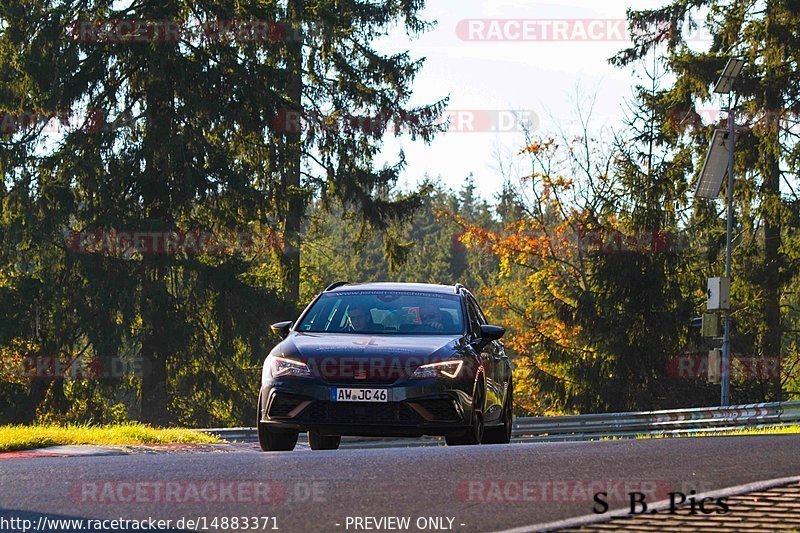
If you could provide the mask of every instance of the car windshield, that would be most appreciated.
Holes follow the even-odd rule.
[[[305,315],[296,330],[302,332],[327,332],[369,334],[423,334],[458,335],[465,330],[461,303],[458,296],[445,294],[403,291],[369,291],[365,290],[323,294]]]

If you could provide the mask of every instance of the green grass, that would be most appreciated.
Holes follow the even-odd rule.
[[[787,426],[778,426],[758,428],[749,428],[745,427],[732,430],[716,431],[705,431],[693,433],[676,435],[670,434],[646,434],[638,435],[634,438],[640,439],[657,438],[674,438],[697,437],[724,436],[770,435],[795,434],[800,434],[800,425],[789,425]]]
[[[15,451],[61,445],[125,445],[191,443],[218,443],[218,439],[195,430],[176,428],[160,429],[138,424],[126,424],[110,426],[74,426],[36,425],[32,426],[16,425],[0,426],[0,452]]]

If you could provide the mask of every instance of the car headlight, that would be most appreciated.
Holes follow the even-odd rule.
[[[289,376],[306,377],[312,377],[310,370],[305,363],[281,357],[275,356],[271,358],[271,373],[273,377]]]
[[[452,360],[450,361],[446,361],[434,363],[426,364],[419,367],[413,373],[412,378],[425,378],[445,376],[449,378],[453,378],[457,377],[461,370],[464,362],[460,360]]]
[[[268,358],[264,363],[262,367],[261,385],[262,389],[266,383],[269,377],[270,365],[270,359]]]

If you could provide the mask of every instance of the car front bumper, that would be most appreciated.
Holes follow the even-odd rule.
[[[392,384],[380,383],[345,383],[329,384],[315,379],[281,378],[269,381],[262,386],[260,397],[261,422],[272,427],[301,431],[316,430],[323,434],[359,436],[401,436],[416,437],[424,435],[448,435],[463,432],[467,427],[471,414],[471,384],[460,380],[448,380],[437,378],[410,380]],[[350,388],[379,388],[387,390],[388,402],[358,402],[332,401],[333,390],[343,387]]]

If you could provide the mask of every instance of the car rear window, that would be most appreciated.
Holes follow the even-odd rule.
[[[366,334],[427,334],[455,335],[462,334],[465,328],[460,298],[456,295],[403,291],[373,291],[365,290],[323,294],[308,311],[296,329],[302,332],[328,332]]]

